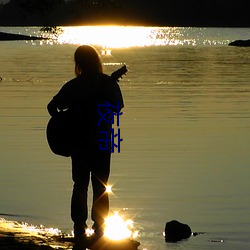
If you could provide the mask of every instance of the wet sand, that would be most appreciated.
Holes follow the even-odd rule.
[[[17,250],[21,249],[32,250],[39,250],[62,249],[72,249],[74,245],[72,236],[67,236],[62,234],[56,229],[47,229],[42,226],[40,227],[32,226],[25,223],[21,223],[14,221],[8,221],[4,219],[0,219],[0,249]],[[89,249],[96,250],[136,250],[140,244],[139,242],[131,240],[126,240],[114,242],[106,239],[103,237],[93,243]],[[52,233],[54,230],[55,234]]]
[[[42,249],[44,250],[55,249],[52,247],[57,245],[59,247],[56,249],[62,249],[59,244],[55,241],[51,235],[46,235],[40,232],[36,227],[28,225],[24,223],[20,223],[13,221],[7,221],[1,218],[0,223],[0,249],[6,249],[10,250],[21,249],[33,250]],[[65,250],[65,247],[69,249],[72,244],[68,243],[63,243],[63,247]]]
[[[1,226],[0,229],[0,249],[6,249],[10,250],[23,249],[31,250],[42,249],[46,250],[53,249],[52,247],[44,245],[41,245],[37,244],[38,238],[34,236],[28,236],[25,234],[20,233],[16,233],[4,230]]]
[[[24,242],[17,240],[15,236],[13,236],[13,234],[0,231],[0,249],[16,250],[17,249],[35,250],[42,249],[46,250],[49,249],[53,249],[52,247],[48,246],[41,246],[37,245],[28,239],[28,242]]]

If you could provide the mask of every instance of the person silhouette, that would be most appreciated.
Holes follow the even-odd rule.
[[[82,45],[77,48],[74,54],[75,66],[75,78],[65,83],[59,91],[47,105],[48,112],[51,116],[55,116],[59,111],[67,109],[71,114],[71,119],[70,121],[72,129],[71,157],[72,165],[72,178],[74,183],[71,200],[71,217],[74,224],[74,238],[76,242],[84,240],[86,236],[85,231],[87,227],[88,209],[87,199],[89,182],[91,178],[93,193],[93,202],[92,206],[91,217],[94,223],[92,227],[96,235],[102,236],[104,221],[109,212],[109,201],[106,189],[110,172],[111,151],[102,149],[106,147],[100,145],[107,135],[99,132],[104,131],[110,131],[112,127],[111,123],[105,121],[104,119],[100,121],[97,105],[107,102],[114,106],[118,105],[118,112],[124,107],[122,94],[119,86],[117,82],[103,72],[100,56],[94,47],[87,45]],[[99,107],[99,113],[101,108],[105,113],[105,107]],[[111,133],[108,133],[109,141],[111,141]],[[108,149],[111,147],[110,142]]]

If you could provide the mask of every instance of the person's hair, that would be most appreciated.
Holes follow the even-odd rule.
[[[88,74],[98,73],[102,73],[103,72],[102,67],[102,65],[99,53],[96,50],[96,49],[91,46],[87,45],[82,45],[77,48],[74,55],[75,65],[75,72],[77,76],[87,73]]]

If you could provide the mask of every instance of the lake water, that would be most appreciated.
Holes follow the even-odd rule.
[[[137,239],[141,244],[140,250],[209,249],[250,249],[250,221],[249,217],[250,205],[250,191],[249,187],[250,167],[250,48],[231,47],[227,44],[234,39],[250,39],[250,29],[210,28],[165,28],[123,27],[121,32],[106,27],[70,27],[64,27],[66,35],[61,35],[58,42],[28,42],[22,41],[0,42],[0,130],[0,213],[13,215],[3,217],[51,227],[56,227],[68,233],[72,228],[70,217],[70,200],[72,187],[70,159],[54,155],[48,147],[45,135],[45,131],[49,116],[46,109],[46,105],[64,83],[74,77],[73,54],[79,43],[93,43],[101,53],[104,48],[112,50],[112,55],[102,55],[105,72],[110,73],[125,63],[129,70],[126,77],[120,81],[125,103],[124,114],[120,117],[121,141],[121,152],[112,154],[112,170],[110,180],[114,194],[110,196],[111,211],[118,211],[127,218],[132,219],[140,235]],[[166,222],[175,219],[189,225],[194,232],[205,232],[203,234],[175,244],[165,243],[163,233]],[[8,31],[24,34],[39,34],[37,27],[0,27],[0,31]]]

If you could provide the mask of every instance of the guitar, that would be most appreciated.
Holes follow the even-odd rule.
[[[123,78],[121,77],[126,74],[128,70],[127,69],[126,65],[123,66],[119,69],[113,72],[110,77],[111,77],[111,79],[115,81],[119,81],[119,78]]]
[[[62,156],[67,157],[71,156],[71,145],[73,145],[72,131],[74,131],[73,125],[72,122],[72,114],[67,110],[65,111],[59,111],[55,116],[51,117],[47,125],[46,134],[47,140],[50,148],[52,152],[58,155]],[[126,65],[124,65],[119,69],[114,72],[113,72],[108,80],[117,81],[128,71]]]

